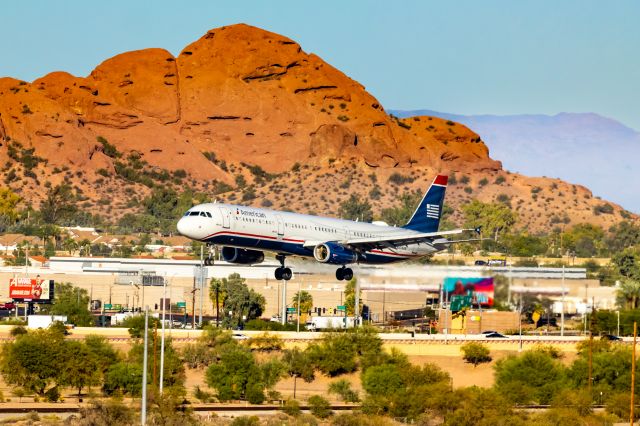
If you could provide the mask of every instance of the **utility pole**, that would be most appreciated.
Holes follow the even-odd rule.
[[[161,342],[160,367],[160,373],[159,392],[162,396],[163,390],[164,368],[165,344],[165,325],[166,305],[167,301],[166,296],[166,276],[163,281],[163,288],[162,311],[162,319]]]
[[[155,388],[157,384],[157,323],[154,324],[153,343],[153,372],[152,379],[153,387],[155,390]]]
[[[637,324],[634,320],[633,331],[633,343],[632,358],[631,381],[630,408],[630,425],[633,426],[634,422],[634,403],[635,381],[636,359],[636,351],[637,329]]]
[[[287,286],[287,282],[286,280],[282,280],[282,303],[281,320],[281,324],[284,325],[286,324],[287,314],[287,304],[286,300]]]
[[[565,299],[565,271],[564,262],[562,265],[562,290],[561,311],[561,336],[564,336],[564,331],[565,325],[564,321]]]
[[[146,419],[147,397],[147,369],[148,347],[148,308],[149,307],[145,306],[144,343],[143,361],[142,384],[142,390],[141,413],[141,425],[146,426]]]
[[[358,279],[356,279],[355,286],[355,294],[354,315],[354,328],[357,328],[359,323],[359,314],[360,314],[359,310],[360,296],[359,291],[360,287],[360,283]],[[346,313],[346,308],[345,311]],[[346,328],[346,323],[345,326]]]
[[[301,332],[300,331],[300,310],[301,312],[300,305],[301,281],[299,281],[297,299],[297,333]]]
[[[200,327],[202,327],[203,321],[203,300],[204,296],[203,295],[204,291],[205,271],[204,267],[203,252],[204,246],[201,246],[200,261],[200,278],[199,276],[200,284],[200,310],[199,321]]]

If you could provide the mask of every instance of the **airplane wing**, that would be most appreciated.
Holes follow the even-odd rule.
[[[457,230],[422,233],[414,232],[403,234],[398,234],[387,236],[380,236],[368,238],[363,238],[333,241],[345,247],[347,247],[358,250],[368,251],[374,249],[395,248],[412,244],[426,243],[431,245],[436,244],[440,244],[445,245],[464,241],[462,240],[446,240],[446,236],[461,234],[470,231],[479,231],[476,229],[457,229]],[[306,241],[304,247],[313,247],[328,241]]]

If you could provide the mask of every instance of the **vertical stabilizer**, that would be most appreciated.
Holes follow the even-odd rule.
[[[448,176],[442,175],[437,175],[421,201],[418,207],[409,221],[404,227],[405,228],[421,232],[434,232],[438,231],[439,224],[442,213],[445,194],[448,180]]]

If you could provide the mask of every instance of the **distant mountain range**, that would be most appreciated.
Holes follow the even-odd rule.
[[[615,120],[592,113],[561,113],[553,116],[537,114],[498,116],[494,115],[459,115],[427,110],[388,110],[392,114],[401,117],[424,115],[434,116],[462,123],[480,135],[489,148],[491,157],[502,162],[505,169],[529,175],[556,177],[591,188],[595,196],[600,196],[620,204],[624,208],[636,213],[640,211],[640,133]]]

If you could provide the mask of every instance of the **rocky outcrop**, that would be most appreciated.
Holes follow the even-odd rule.
[[[64,72],[53,72],[31,83],[8,78],[0,78],[0,137],[20,144],[46,160],[27,173],[18,165],[3,169],[4,175],[23,171],[25,179],[6,182],[36,201],[43,196],[44,182],[69,182],[85,194],[87,210],[101,210],[95,200],[114,200],[120,203],[119,215],[132,208],[131,198],[144,196],[153,184],[147,179],[159,179],[155,184],[193,187],[208,191],[217,183],[234,184],[239,175],[251,178],[247,165],[256,166],[270,174],[283,174],[297,164],[309,164],[321,170],[336,161],[384,174],[396,171],[418,173],[428,171],[475,173],[500,173],[501,163],[492,159],[480,136],[461,124],[432,117],[414,117],[401,119],[388,115],[377,100],[360,84],[286,37],[243,24],[213,29],[181,51],[177,58],[164,49],[148,49],[124,53],[104,61],[86,77],[76,77]],[[6,143],[0,149],[0,165],[10,161],[8,149]]]

